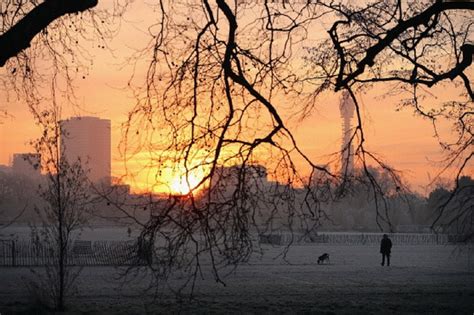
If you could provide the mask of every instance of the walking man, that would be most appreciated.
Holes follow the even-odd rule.
[[[387,259],[387,266],[390,266],[390,255],[392,246],[392,242],[391,241],[388,237],[386,233],[385,235],[384,233],[383,238],[381,241],[380,252],[382,255],[382,261],[381,265],[384,266],[385,262],[385,256]]]

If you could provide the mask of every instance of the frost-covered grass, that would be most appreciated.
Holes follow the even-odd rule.
[[[256,254],[248,264],[242,265],[223,279],[227,286],[217,284],[210,273],[210,266],[204,261],[204,279],[198,279],[194,293],[194,299],[177,300],[169,288],[178,288],[184,279],[171,279],[154,302],[152,296],[143,293],[147,283],[147,278],[120,286],[120,281],[116,280],[117,270],[111,267],[85,267],[79,281],[79,294],[70,301],[70,310],[100,314],[104,313],[141,314],[146,312],[221,313],[338,313],[357,314],[416,313],[471,314],[474,310],[474,247],[436,246],[397,246],[393,248],[392,267],[381,267],[378,246],[312,245],[296,245],[291,247],[285,259],[276,258],[283,248],[266,245],[262,247],[263,256]],[[34,302],[25,288],[25,282],[33,276],[27,268],[0,268],[0,313],[5,314],[16,311],[30,312]],[[326,252],[330,254],[330,264],[316,265],[317,257]]]

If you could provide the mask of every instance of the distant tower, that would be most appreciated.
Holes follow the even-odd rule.
[[[351,137],[352,136],[351,129],[352,129],[351,120],[353,118],[355,109],[355,105],[348,91],[344,91],[341,98],[340,105],[340,110],[342,121],[342,128],[341,167],[341,173],[351,174],[354,168],[353,153],[353,147],[350,143]]]
[[[110,184],[111,176],[111,121],[107,119],[101,119],[97,117],[92,117],[84,116],[82,117],[73,117],[67,120],[61,121],[61,147],[65,156],[69,163],[73,163],[80,159],[84,168],[89,171],[88,177],[94,183],[100,182]]]

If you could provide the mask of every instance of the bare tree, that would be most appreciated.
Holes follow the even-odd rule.
[[[34,226],[33,230],[38,246],[43,246],[48,250],[51,260],[45,267],[44,273],[37,273],[41,290],[45,290],[47,297],[50,298],[55,308],[61,311],[65,309],[66,300],[73,292],[76,279],[79,275],[80,269],[72,266],[72,252],[74,240],[78,231],[87,223],[87,213],[92,200],[91,191],[87,178],[87,172],[80,160],[76,161],[68,161],[60,144],[61,132],[59,116],[59,111],[52,110],[39,113],[38,122],[43,130],[42,137],[34,143],[37,152],[42,155],[43,163],[43,170],[46,174],[46,180],[39,188],[38,194],[44,201],[35,207],[36,212],[39,218],[40,226]]]
[[[428,199],[428,209],[436,225],[446,232],[458,235],[460,241],[471,241],[474,235],[474,222],[473,218],[474,214],[474,198],[472,197],[474,190],[474,182],[472,178],[468,176],[462,176],[457,181],[455,185],[452,189],[447,189],[443,187],[438,187],[431,192]]]

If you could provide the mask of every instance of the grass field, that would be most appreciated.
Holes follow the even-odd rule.
[[[276,258],[283,248],[264,245],[262,255],[256,253],[249,263],[240,266],[224,278],[225,286],[216,283],[210,272],[210,266],[204,262],[203,279],[198,279],[192,300],[187,297],[178,300],[171,290],[180,286],[184,280],[177,277],[169,280],[155,300],[151,294],[144,294],[148,279],[132,281],[122,286],[117,276],[118,270],[111,267],[85,267],[82,271],[78,287],[78,294],[69,301],[69,312],[95,314],[193,313],[253,313],[364,314],[397,314],[401,313],[418,314],[472,314],[474,310],[474,257],[473,248],[466,247],[426,245],[393,247],[391,267],[381,267],[377,246],[348,245],[296,245],[291,247],[286,259]],[[0,314],[23,312],[27,314],[38,310],[35,294],[27,290],[25,284],[33,277],[29,268],[14,268],[2,267],[0,271]],[[316,265],[317,256],[325,252],[330,253],[330,264]]]

